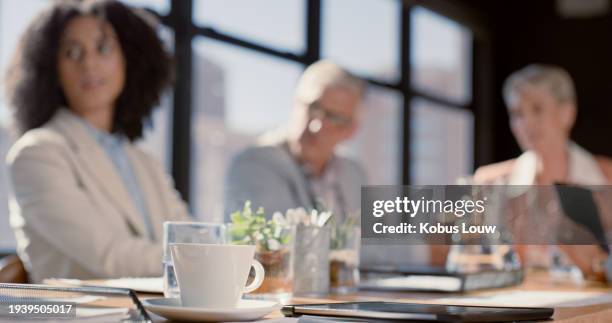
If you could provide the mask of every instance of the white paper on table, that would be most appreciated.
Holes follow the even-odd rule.
[[[81,318],[98,317],[105,316],[103,317],[111,316],[116,317],[114,316],[122,317],[126,316],[130,310],[127,308],[102,308],[86,307],[82,307],[76,306],[76,318],[81,319]]]
[[[72,297],[59,297],[41,298],[37,299],[38,301],[43,302],[53,302],[62,303],[69,302],[78,304],[82,304],[89,303],[107,298],[103,296],[87,295],[82,295],[84,296]]]
[[[436,303],[487,306],[505,306],[528,307],[576,307],[607,303],[612,303],[612,293],[594,292],[575,292],[571,291],[567,292],[557,291],[512,291],[512,292],[489,294],[489,293],[477,296],[471,296],[467,295],[461,296],[455,296],[435,299]]]
[[[261,320],[251,321],[253,323],[297,323],[299,319],[298,318],[288,317],[282,317],[284,318],[265,319]],[[240,322],[223,322],[226,323],[242,323]]]
[[[105,280],[104,282],[104,286],[111,287],[122,288],[126,288],[131,289],[138,292],[149,293],[163,293],[163,281],[162,277],[150,277],[146,278],[124,278]]]
[[[411,276],[406,276],[374,279],[361,282],[359,287],[373,288],[371,289],[382,288],[389,290],[412,290],[416,289],[445,291],[452,292],[460,290],[462,282],[461,278],[456,277],[452,277],[424,275],[409,275]]]
[[[137,292],[159,294],[163,293],[163,282],[162,277],[139,277],[137,278],[123,278],[104,280],[97,284],[94,284],[88,281],[84,281],[77,279],[52,279],[51,281],[64,283],[73,286],[97,286],[119,288],[126,288],[131,289]]]

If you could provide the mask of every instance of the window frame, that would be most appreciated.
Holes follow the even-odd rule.
[[[402,127],[400,164],[403,184],[411,184],[411,164],[410,103],[413,98],[417,97],[453,108],[469,110],[474,114],[474,167],[492,161],[492,128],[493,112],[488,109],[493,101],[491,81],[492,77],[489,67],[492,59],[490,37],[485,27],[486,23],[483,17],[463,6],[443,0],[420,1],[416,0],[394,0],[401,1],[400,36],[400,78],[397,82],[391,83],[361,75],[360,76],[373,85],[399,91],[403,94],[403,111],[401,119]],[[214,39],[229,44],[278,58],[300,63],[304,68],[320,59],[321,55],[322,9],[322,0],[304,0],[305,7],[306,23],[305,33],[306,47],[303,53],[295,53],[279,50],[238,36],[225,34],[205,25],[196,25],[193,16],[193,0],[171,0],[170,14],[163,16],[158,16],[165,25],[175,32],[174,50],[176,66],[176,80],[174,86],[172,126],[171,167],[176,187],[185,201],[190,202],[191,178],[191,117],[192,109],[191,90],[192,60],[193,56],[192,41],[196,36]],[[467,27],[473,34],[472,40],[471,101],[465,105],[448,100],[441,96],[420,91],[411,85],[411,10],[417,6],[422,7],[455,21]]]

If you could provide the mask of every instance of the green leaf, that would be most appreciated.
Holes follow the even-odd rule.
[[[244,223],[245,221],[244,217],[242,215],[239,211],[233,212],[230,216],[232,223]]]
[[[282,245],[284,245],[288,244],[291,240],[291,235],[289,234],[284,235],[286,236],[280,237],[282,238],[278,241],[280,241]]]

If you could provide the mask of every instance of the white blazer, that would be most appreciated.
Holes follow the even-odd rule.
[[[133,276],[157,276],[161,274],[162,264],[162,223],[167,220],[186,221],[190,219],[186,206],[174,189],[172,181],[151,157],[130,143],[125,143],[125,149],[134,169],[147,204],[148,213],[154,232],[154,242],[147,238],[145,224],[111,161],[103,149],[90,135],[76,116],[64,108],[60,108],[52,119],[40,128],[30,130],[21,137],[8,152],[7,161],[14,194],[9,199],[10,221],[16,236],[18,252],[34,283],[50,277],[65,278],[94,279]]]

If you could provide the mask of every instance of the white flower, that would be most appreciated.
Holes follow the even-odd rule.
[[[300,207],[301,208],[289,209],[285,212],[285,223],[291,225],[295,225],[302,224],[306,226],[314,225],[319,227],[324,226],[332,215],[330,211],[319,212],[318,210],[314,209],[309,212],[304,208]]]
[[[285,214],[285,219],[288,223],[292,224],[296,224],[298,221],[298,217],[295,210],[293,209],[288,209]]]
[[[330,211],[325,211],[327,212],[321,212],[317,220],[317,226],[322,227],[326,224],[329,219],[331,218],[332,214]]]
[[[288,209],[285,216],[287,223],[292,225],[296,225],[302,223],[306,224],[308,219],[308,214],[305,209],[300,207],[301,208],[292,209]]]
[[[282,231],[282,227],[278,226],[275,229],[275,231],[273,237],[276,238],[280,238]]]
[[[285,218],[282,214],[281,212],[275,212],[272,217],[273,222],[278,224],[281,225],[287,225],[287,222]]]
[[[310,220],[309,224],[314,225],[318,224],[317,223],[318,213],[319,212],[315,209],[314,208],[311,212],[310,216]]]
[[[269,239],[267,242],[268,246],[268,249],[271,251],[279,250],[280,248],[280,244],[277,240],[273,239]]]

